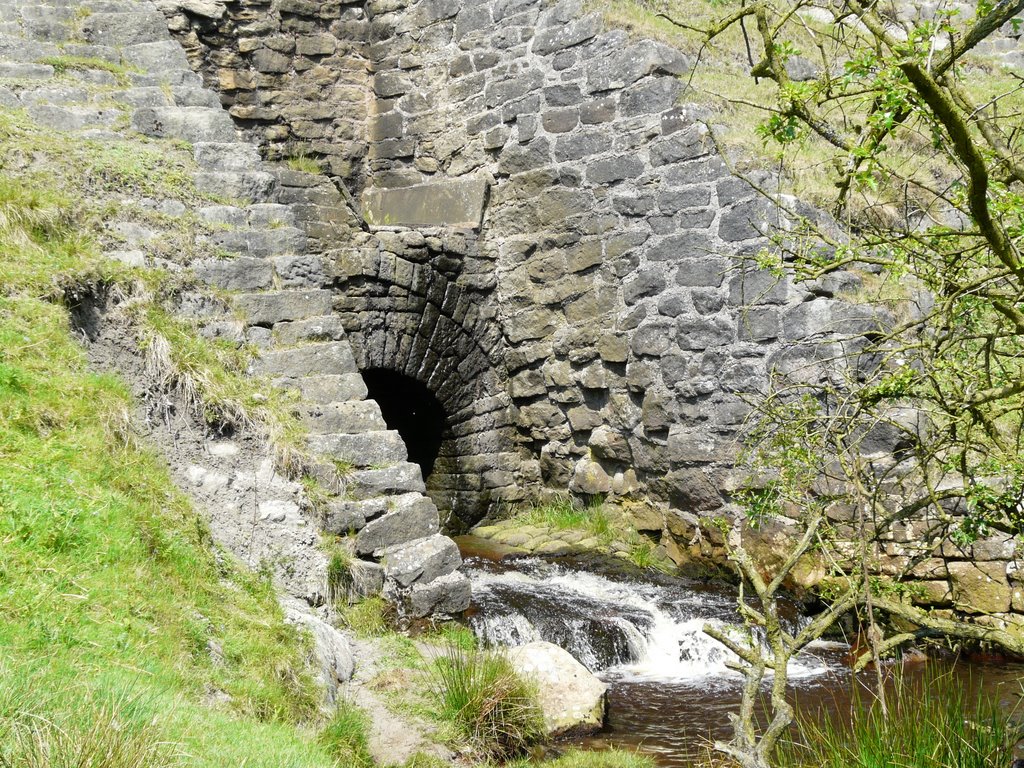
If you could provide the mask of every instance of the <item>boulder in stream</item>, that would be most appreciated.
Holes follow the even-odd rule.
[[[539,699],[548,733],[550,736],[587,733],[597,730],[602,726],[605,712],[606,686],[569,653],[558,646],[548,642],[534,642],[509,649],[508,656],[517,673],[537,684]]]

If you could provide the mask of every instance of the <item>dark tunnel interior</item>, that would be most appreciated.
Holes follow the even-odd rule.
[[[397,372],[380,368],[372,368],[361,371],[368,390],[368,396],[378,403],[388,428],[399,432],[407,447],[410,461],[419,464],[425,478],[431,474],[438,455],[447,421],[444,408],[431,391],[421,382]]]

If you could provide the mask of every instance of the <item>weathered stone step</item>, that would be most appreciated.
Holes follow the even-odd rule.
[[[194,263],[193,268],[196,278],[209,285],[232,291],[261,291],[273,286],[273,265],[263,259],[242,257],[231,259],[205,259]]]
[[[54,74],[53,66],[40,64],[8,61],[0,61],[0,79],[31,80],[43,80],[52,78]],[[0,51],[0,57],[4,57],[2,51]]]
[[[404,462],[390,467],[379,469],[360,470],[352,473],[347,479],[346,488],[349,495],[356,499],[365,499],[379,496],[412,492],[424,493],[426,489],[420,466],[414,463]]]
[[[382,496],[358,501],[338,498],[330,500],[327,504],[321,526],[324,531],[337,535],[344,535],[361,530],[368,522],[385,514],[389,509],[393,497],[386,497]]]
[[[284,321],[304,320],[313,317],[325,315],[331,313],[334,297],[333,291],[328,290],[314,290],[302,292],[294,291],[242,294],[234,297],[235,304],[244,314],[251,324],[268,326]],[[331,373],[346,373],[335,371]]]
[[[0,37],[0,60],[9,63],[20,63],[29,64],[45,58],[59,55],[60,51],[54,43],[27,40],[20,36],[4,35]],[[13,77],[17,76],[8,74],[3,77]]]
[[[378,404],[372,400],[357,400],[349,402],[338,402],[326,404],[312,404],[304,407],[301,413],[302,421],[313,434],[340,433],[352,434],[386,430],[387,426],[383,418]]]
[[[193,148],[196,162],[203,169],[213,171],[248,171],[261,169],[261,159],[256,146],[247,142],[201,142],[195,144]]]
[[[382,467],[405,461],[407,457],[407,449],[398,432],[386,429],[353,434],[334,433],[330,434],[314,434],[309,436],[308,445],[312,451],[346,462],[355,467],[364,468]]]
[[[114,125],[120,115],[117,109],[110,108],[84,107],[80,106],[72,107],[39,104],[27,107],[28,116],[36,123],[45,127],[60,131],[75,131],[96,128],[108,128]]]
[[[403,601],[406,614],[413,618],[420,618],[431,614],[438,615],[457,615],[469,607],[471,599],[471,586],[468,577],[459,571],[455,571],[429,582],[421,581],[413,584]]]
[[[274,187],[275,180],[273,176],[261,171],[208,171],[195,174],[194,179],[196,187],[200,192],[225,198],[257,202],[268,199]]]
[[[275,256],[300,254],[305,250],[307,241],[304,231],[291,227],[280,227],[266,230],[245,229],[213,233],[207,241],[228,252],[259,258],[269,258]],[[254,172],[244,174],[245,180],[236,180],[241,185],[233,191],[241,194],[245,191],[242,186],[249,186],[250,198],[264,194],[267,188],[261,185],[273,183],[273,178],[268,174]],[[197,187],[202,187],[201,177],[224,176],[230,174],[198,174],[196,178]],[[226,192],[226,188],[214,185],[212,191],[221,190]]]
[[[393,498],[391,509],[382,516],[368,523],[357,535],[355,546],[358,554],[382,553],[389,548],[395,547],[439,532],[439,515],[436,507],[430,499],[418,493],[407,493]]]
[[[121,8],[90,13],[81,21],[81,30],[86,42],[115,46],[130,46],[142,43],[165,41],[168,36],[165,18],[156,9],[143,6],[130,7],[126,5]]]
[[[179,85],[169,89],[157,86],[140,86],[112,92],[108,96],[115,101],[129,105],[137,109],[166,107],[170,106],[220,108],[219,99],[215,93],[205,89],[191,86]]]
[[[151,137],[180,139],[191,143],[210,142],[233,142],[236,136],[235,129],[230,117],[221,109],[202,107],[158,107],[138,109],[132,119],[132,128],[140,133]]]
[[[347,342],[320,342],[284,349],[272,350],[264,353],[261,358],[254,363],[253,372],[259,375],[296,379],[312,375],[357,373],[357,368],[350,346]]]
[[[415,582],[430,582],[453,572],[460,566],[462,561],[458,547],[452,539],[438,533],[430,536],[414,540],[398,546],[385,549],[383,558],[385,578],[395,581],[406,588]]]
[[[304,400],[310,403],[327,404],[341,402],[361,400],[367,396],[367,388],[361,375],[357,373],[335,375],[309,376],[301,379],[289,380],[279,383],[292,388],[298,389]]]
[[[277,342],[284,345],[300,343],[304,341],[318,341],[341,340],[345,338],[345,331],[341,318],[336,315],[325,315],[301,320],[278,323],[274,328],[274,337]]]

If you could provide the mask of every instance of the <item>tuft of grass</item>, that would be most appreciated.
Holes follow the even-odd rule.
[[[129,84],[129,75],[139,70],[99,58],[63,55],[41,58],[38,63],[51,66],[57,75],[63,75],[70,71],[82,71],[95,70],[107,72],[113,75],[119,85],[124,86]]]
[[[326,577],[328,598],[332,604],[347,603],[351,592],[352,582],[351,570],[353,557],[351,551],[340,544],[335,543],[330,548]]]
[[[335,711],[330,720],[319,735],[319,740],[330,755],[347,768],[372,768],[374,761],[369,749],[368,735],[370,724],[369,716],[355,704],[345,699],[341,699],[337,703]]]
[[[431,626],[427,631],[422,633],[421,637],[428,642],[457,648],[464,651],[472,651],[477,649],[478,645],[477,639],[472,630],[465,626],[456,622],[450,621]]]
[[[410,757],[400,766],[391,766],[391,768],[447,768],[451,764],[439,757],[421,752],[417,752]]]
[[[524,760],[511,762],[507,768],[657,768],[654,759],[641,753],[615,749],[595,751],[588,751],[574,748],[554,759],[537,761],[533,760]]]
[[[190,408],[203,415],[211,426],[249,429],[263,435],[274,451],[277,466],[300,476],[309,463],[305,441],[306,431],[293,412],[296,392],[272,387],[247,373],[254,358],[253,350],[224,341],[203,338],[191,323],[174,317],[160,306],[149,304],[135,316],[143,336],[142,343],[151,380],[161,386],[178,390]]]
[[[315,174],[321,174],[323,169],[319,160],[302,152],[287,158],[286,163],[291,170],[304,173]]]
[[[951,672],[938,673],[929,671],[920,677],[909,678],[898,672],[886,697],[887,712],[883,712],[880,702],[856,682],[849,711],[830,715],[820,721],[805,717],[799,719],[800,740],[781,746],[778,764],[784,768],[812,766],[823,768],[904,768],[908,766],[941,766],[945,768],[988,768],[1011,765],[1015,743],[1022,735],[1021,725],[1012,723],[1012,715],[1002,710],[997,699],[969,692],[971,688]]]
[[[604,539],[610,537],[612,530],[611,520],[601,498],[584,504],[568,496],[560,496],[548,501],[535,503],[524,512],[516,516],[525,524],[545,527],[556,530],[573,530],[586,531],[589,535]]]
[[[468,744],[484,759],[505,760],[522,754],[529,746],[542,740],[545,734],[543,718],[534,687],[518,676],[506,657],[496,653],[467,651],[451,646],[446,654],[436,659],[432,669],[431,689],[437,702],[439,717],[450,722]]]
[[[339,606],[339,620],[359,637],[377,637],[388,633],[391,627],[393,609],[391,605],[380,596],[372,596],[348,606]]]

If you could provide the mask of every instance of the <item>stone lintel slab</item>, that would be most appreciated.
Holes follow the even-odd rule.
[[[363,209],[369,223],[373,226],[441,227],[480,229],[490,184],[488,179],[478,176],[469,179],[441,181],[407,187],[365,190],[363,197]]]

